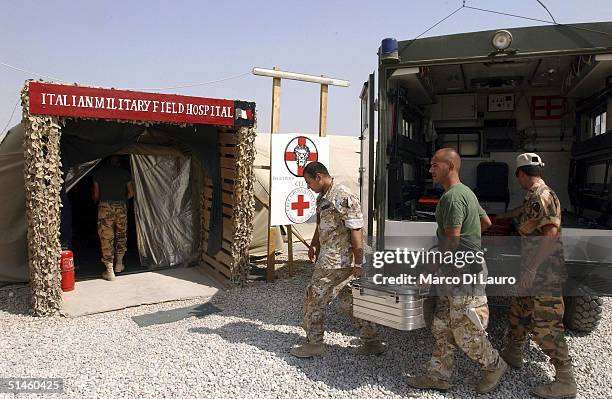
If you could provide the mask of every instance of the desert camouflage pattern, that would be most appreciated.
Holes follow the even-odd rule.
[[[565,337],[563,324],[564,306],[563,299],[558,296],[534,296],[532,297],[514,297],[510,310],[510,326],[509,339],[523,346],[530,333],[543,352],[550,357],[554,367],[572,365]]]
[[[350,229],[362,229],[364,225],[359,199],[344,186],[333,183],[326,193],[319,194],[317,201],[317,210],[320,248],[320,252],[317,261],[316,268],[335,269],[352,267],[353,255],[350,234]]]
[[[560,240],[561,224],[561,207],[557,196],[541,179],[530,188],[525,195],[518,220],[519,226],[519,231],[522,236],[522,259],[526,260],[532,258],[540,246],[545,244],[551,246],[551,255],[539,266],[533,286],[537,288],[537,293],[543,293],[561,295],[561,286],[567,277],[567,273],[564,262],[563,247]],[[544,238],[542,228],[547,225],[555,225],[559,231],[559,236],[555,238],[549,237]]]
[[[125,202],[108,202],[104,201],[99,203],[98,208],[98,232],[100,239],[102,256],[101,260],[104,265],[113,265],[115,259],[122,260],[126,251],[127,239],[127,206]]]
[[[556,194],[541,180],[532,186],[525,196],[520,214],[518,218],[519,226],[519,231],[522,236],[522,259],[526,260],[532,258],[540,245],[545,244],[552,245],[552,252],[545,262],[539,265],[533,285],[537,291],[537,296],[522,296],[513,298],[510,313],[510,329],[508,338],[519,343],[524,343],[528,338],[529,333],[533,333],[533,339],[550,358],[553,365],[570,366],[571,362],[565,337],[563,322],[564,310],[564,305],[561,291],[563,282],[567,276],[565,265],[562,245],[559,238],[542,238],[542,227],[551,224],[559,228],[559,237],[561,230],[561,206]],[[544,241],[554,240],[551,244]]]
[[[25,82],[21,94],[21,103],[23,108],[24,144],[24,174],[25,208],[27,220],[29,283],[32,294],[32,314],[36,316],[55,316],[61,314],[62,302],[60,263],[61,248],[59,237],[62,178],[60,145],[62,118],[44,115],[30,115],[29,110],[29,80]]]
[[[234,154],[236,165],[236,176],[234,182],[233,203],[241,205],[233,208],[233,230],[231,248],[232,257],[233,261],[230,266],[231,270],[231,285],[241,285],[247,282],[251,265],[249,258],[249,249],[253,234],[253,221],[255,213],[255,203],[254,186],[255,178],[253,166],[256,154],[255,148],[256,124],[252,127],[239,127],[237,134],[237,141]],[[201,236],[204,240],[208,226],[208,212],[204,211],[207,204],[203,199],[202,208]],[[202,257],[206,254],[207,245],[202,245]],[[206,195],[203,189],[202,196]]]
[[[471,359],[479,364],[483,370],[492,371],[500,366],[501,359],[497,351],[492,346],[488,339],[486,331],[489,318],[489,311],[486,296],[461,296],[454,296],[438,297],[431,329],[435,341],[432,356],[426,367],[428,374],[433,375],[443,380],[450,381],[454,369],[455,347],[460,347]]]
[[[542,236],[542,227],[550,224],[555,225],[561,232],[561,206],[557,196],[554,191],[547,186],[543,180],[538,180],[527,192],[523,200],[521,212],[518,218],[519,226],[519,231],[522,236]]]
[[[342,268],[328,269],[315,267],[310,283],[306,290],[304,304],[304,319],[303,326],[309,343],[317,344],[323,342],[326,313],[326,306],[337,296],[342,310],[353,322],[359,330],[361,339],[365,342],[378,339],[378,336],[375,324],[361,319],[355,318],[352,314],[353,297],[348,283],[352,280],[352,268]]]

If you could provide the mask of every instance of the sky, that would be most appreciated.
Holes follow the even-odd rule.
[[[285,71],[328,76],[351,81],[350,88],[329,87],[328,134],[359,135],[360,106],[358,97],[364,81],[377,68],[377,50],[383,38],[412,39],[461,6],[462,0],[296,1],[289,0],[255,1],[143,1],[111,0],[94,2],[59,0],[0,0],[1,23],[0,62],[28,71],[23,73],[0,65],[0,134],[21,120],[20,103],[10,119],[25,79],[44,76],[85,85],[134,89],[167,88],[160,92],[207,97],[256,101],[258,114],[258,132],[270,132],[272,79],[249,74],[253,67],[271,68],[276,66]],[[280,130],[284,133],[318,133],[319,84],[282,80]],[[426,34],[432,36],[483,30],[538,25],[542,23],[464,9]],[[611,0],[542,0],[559,23],[612,21]],[[548,20],[549,16],[536,0],[467,0],[466,5]],[[235,76],[240,77],[216,83],[186,88],[170,88],[182,85],[214,81]]]

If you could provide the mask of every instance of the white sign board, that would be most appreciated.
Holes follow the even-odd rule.
[[[289,225],[316,222],[316,200],[317,194],[307,188],[303,175],[304,166],[313,161],[319,161],[329,168],[329,142],[327,138],[316,135],[290,134],[271,134],[271,198],[270,202],[271,216],[271,225]]]

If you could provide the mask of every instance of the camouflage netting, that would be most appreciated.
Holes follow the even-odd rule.
[[[30,285],[32,293],[32,314],[39,316],[49,316],[58,315],[61,310],[61,285],[60,262],[61,251],[59,239],[60,213],[60,192],[62,184],[61,171],[60,146],[61,127],[59,117],[35,115],[29,115],[29,82],[26,82],[21,94],[23,110],[24,140],[24,168],[26,207],[29,267],[30,271]]]
[[[61,251],[59,237],[61,200],[60,193],[62,185],[60,147],[61,128],[68,120],[101,120],[149,126],[156,123],[151,121],[132,121],[108,119],[60,117],[29,114],[29,80],[25,83],[21,94],[23,110],[24,140],[24,166],[29,266],[30,272],[30,286],[32,293],[32,314],[39,316],[51,316],[61,314],[62,300],[60,263]],[[240,127],[237,133],[238,141],[236,152],[237,171],[234,198],[234,203],[242,206],[234,208],[234,238],[231,246],[233,259],[232,276],[232,284],[242,284],[248,275],[249,259],[248,252],[253,232],[254,202],[254,180],[253,165],[255,157],[255,128]],[[174,125],[184,127],[186,123],[168,123]]]
[[[252,239],[255,208],[254,185],[255,178],[253,168],[255,157],[255,145],[256,127],[249,128],[243,127],[238,130],[238,141],[235,154],[237,171],[234,187],[234,204],[241,204],[233,208],[233,223],[234,235],[232,245],[232,254],[234,262],[232,273],[232,283],[237,284],[242,284],[246,281],[249,270],[249,247]]]

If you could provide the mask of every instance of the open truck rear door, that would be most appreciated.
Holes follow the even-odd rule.
[[[374,182],[374,163],[375,153],[374,149],[375,139],[375,92],[374,73],[372,73],[364,84],[360,95],[361,105],[361,133],[360,138],[361,142],[360,159],[359,179],[360,187],[360,198],[362,210],[367,228],[366,232],[368,236],[373,236]]]

